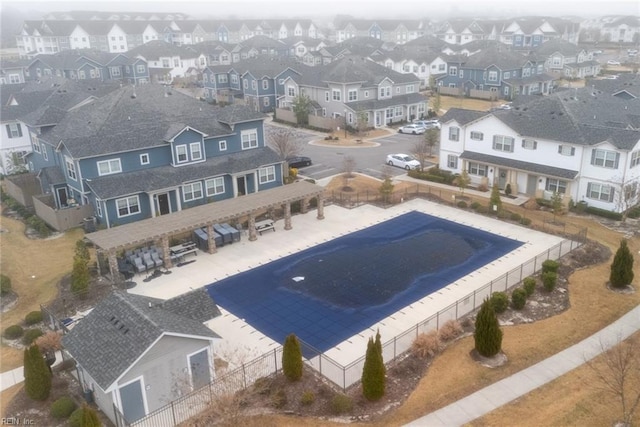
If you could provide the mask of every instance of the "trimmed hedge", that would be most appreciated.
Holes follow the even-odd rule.
[[[60,398],[53,403],[50,409],[51,416],[56,419],[67,419],[74,412],[77,407],[76,403],[70,398],[65,396]]]
[[[337,393],[333,398],[331,402],[331,409],[333,413],[337,415],[346,413],[352,410],[353,406],[353,402],[352,398],[345,394]]]
[[[26,331],[25,329],[22,339],[23,344],[27,346],[32,344],[37,338],[43,335],[43,332],[39,329],[27,329]]]
[[[535,291],[536,285],[537,283],[535,278],[531,277],[526,277],[523,281],[523,288],[528,296],[531,296]]]
[[[3,334],[4,338],[9,339],[11,340],[20,338],[24,333],[24,329],[19,325],[12,325],[8,327],[7,327],[4,332]]]
[[[508,297],[506,293],[502,292],[495,292],[491,295],[490,302],[495,313],[503,313],[507,309],[508,305]]]
[[[542,279],[544,288],[549,292],[553,291],[556,285],[557,281],[557,274],[554,272],[549,271],[542,274]]]
[[[466,209],[467,207],[467,203],[464,201],[460,201],[456,203],[459,208]]]
[[[549,259],[550,260],[545,260],[542,264],[542,271],[543,273],[548,272],[552,272],[557,273],[558,270],[560,265],[557,261]]]
[[[517,310],[521,310],[525,306],[527,297],[527,295],[526,291],[522,288],[516,288],[512,293],[511,297],[512,307]]]
[[[7,276],[3,274],[0,274],[0,295],[5,295],[9,293],[12,289],[11,283],[11,279]]]
[[[25,324],[29,326],[42,322],[43,318],[42,312],[40,311],[32,311],[25,316]]]
[[[610,211],[603,209],[588,206],[585,210],[587,214],[588,213],[606,218],[620,221],[622,218],[622,214]]]

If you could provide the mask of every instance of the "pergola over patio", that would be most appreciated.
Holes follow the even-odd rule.
[[[118,251],[132,248],[152,241],[161,248],[165,267],[169,268],[173,266],[169,248],[169,241],[172,236],[206,227],[208,238],[208,253],[216,253],[213,224],[229,222],[248,216],[249,241],[258,239],[255,224],[256,215],[280,207],[284,207],[285,230],[291,230],[291,203],[301,201],[301,213],[307,213],[310,199],[317,198],[317,219],[324,219],[323,196],[324,188],[304,180],[292,184],[235,198],[207,204],[187,209],[174,213],[147,219],[87,234],[86,238],[94,244],[98,253],[105,253],[108,259],[110,272],[114,279],[119,277],[117,257]]]

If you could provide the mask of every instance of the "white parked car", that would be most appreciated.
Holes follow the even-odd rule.
[[[408,155],[399,153],[400,154],[392,154],[388,155],[386,159],[386,163],[391,166],[401,167],[407,170],[420,168],[420,162]]]
[[[426,128],[417,124],[408,124],[399,128],[398,131],[400,133],[407,133],[416,135],[418,134],[422,134],[426,132]]]
[[[609,65],[611,65],[618,66],[622,64],[618,61],[614,60],[608,60],[607,63]]]
[[[439,129],[441,128],[441,123],[437,120],[432,120],[414,120],[413,123],[422,126],[426,129],[430,129],[434,128]]]

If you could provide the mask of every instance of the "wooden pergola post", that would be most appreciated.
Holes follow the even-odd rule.
[[[324,219],[324,213],[323,196],[322,194],[318,194],[317,199],[317,219],[320,220]]]
[[[253,241],[257,240],[257,235],[255,227],[255,214],[250,212],[249,217],[248,225],[249,235],[249,241]]]
[[[173,267],[169,246],[169,238],[167,235],[163,235],[161,239],[160,247],[161,247],[164,264],[165,268],[171,268]]]
[[[213,224],[208,224],[206,230],[207,228],[208,244],[208,253],[211,254],[216,253],[217,249],[215,241],[215,236],[213,226]]]
[[[291,218],[291,203],[287,201],[284,205],[284,218],[285,224],[284,229],[286,230],[290,230],[292,229]]]

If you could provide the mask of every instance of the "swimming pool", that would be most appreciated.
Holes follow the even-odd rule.
[[[217,304],[276,342],[283,343],[287,334],[294,333],[302,340],[323,352],[410,304],[417,301],[522,245],[519,241],[507,238],[413,210],[386,221],[208,285],[207,290]]]

